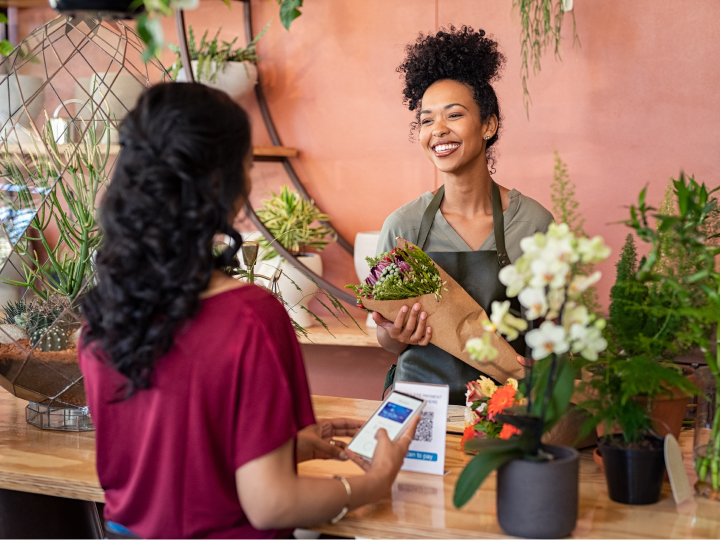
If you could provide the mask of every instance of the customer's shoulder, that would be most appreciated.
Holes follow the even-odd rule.
[[[514,189],[509,192],[510,199],[516,199],[517,209],[514,219],[516,220],[530,223],[535,226],[538,231],[547,231],[549,226],[554,220],[553,214],[541,204],[534,199],[521,193],[518,190]]]
[[[281,302],[266,288],[253,284],[248,284],[205,299],[204,302],[212,305],[229,316],[257,318],[264,319],[268,317],[274,318],[286,316],[285,310]]]

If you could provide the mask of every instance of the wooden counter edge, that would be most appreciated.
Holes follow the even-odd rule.
[[[21,474],[3,471],[0,474],[0,488],[5,489],[67,498],[97,502],[105,502],[103,489],[98,484],[76,481],[66,481],[59,479],[52,479],[31,476],[25,473]]]

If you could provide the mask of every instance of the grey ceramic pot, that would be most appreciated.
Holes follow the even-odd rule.
[[[571,447],[544,445],[543,449],[555,456],[554,460],[542,462],[514,460],[501,467],[497,474],[497,515],[500,526],[507,534],[528,538],[559,538],[569,535],[575,527],[578,513],[579,467],[579,453]]]

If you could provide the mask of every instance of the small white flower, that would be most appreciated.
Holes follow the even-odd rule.
[[[508,378],[505,384],[506,385],[510,385],[516,390],[518,390],[518,382],[516,379],[512,378]]]
[[[539,288],[549,286],[552,288],[559,288],[564,287],[571,269],[569,264],[558,259],[550,259],[543,257],[533,260],[531,266],[532,277],[529,284],[533,287]]]
[[[547,239],[545,235],[541,233],[535,233],[534,235],[529,237],[523,238],[520,242],[520,246],[524,254],[532,256],[537,255],[543,250],[547,242]]]
[[[600,271],[597,271],[589,276],[578,275],[573,278],[568,288],[568,298],[575,299],[577,298],[590,287],[599,281],[602,275]]]
[[[598,353],[604,351],[609,343],[602,336],[602,330],[594,326],[589,327],[579,324],[574,324],[570,329],[570,338],[573,343],[572,348],[573,352],[580,353],[586,360],[594,361],[598,359]]]
[[[516,297],[525,285],[525,277],[520,273],[515,265],[508,265],[501,269],[498,275],[499,281],[505,285],[506,285],[507,289],[506,293],[508,297]]]
[[[566,304],[563,314],[563,325],[567,331],[568,330],[575,325],[580,325],[584,327],[588,324],[590,319],[588,311],[586,307],[573,301],[571,301]]]
[[[523,331],[527,329],[527,321],[516,317],[509,313],[510,305],[510,300],[502,302],[494,301],[491,306],[491,312],[490,319],[492,323],[497,329],[498,332],[507,337],[508,341],[513,341],[519,337],[519,331]]]
[[[487,403],[485,402],[483,402],[476,410],[475,412],[479,414],[483,414],[481,413],[484,412],[487,407]]]
[[[553,353],[558,354],[563,354],[569,350],[569,345],[566,339],[566,330],[561,326],[556,325],[550,321],[544,321],[538,329],[531,330],[526,336],[526,342],[532,349],[532,357],[536,360],[541,360]]]
[[[469,406],[466,406],[464,413],[464,423],[465,427],[470,427],[474,426],[479,418],[476,412],[472,410]]]
[[[547,295],[548,309],[545,318],[549,320],[556,319],[559,315],[561,309],[566,299],[565,293],[564,289],[550,289]]]
[[[472,360],[480,362],[485,361],[493,361],[498,355],[498,350],[490,343],[491,335],[487,333],[481,337],[483,338],[473,338],[467,341],[466,348]]]
[[[599,236],[595,236],[593,239],[579,238],[577,250],[581,257],[582,263],[595,262],[600,262],[606,259],[611,254],[611,249],[604,244],[603,238]]]
[[[526,312],[525,315],[528,320],[535,320],[546,315],[548,307],[547,299],[543,288],[525,288],[519,294],[518,299],[522,306],[526,308]]]

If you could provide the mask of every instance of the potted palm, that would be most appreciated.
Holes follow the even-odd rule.
[[[226,92],[232,97],[236,99],[251,91],[257,82],[257,68],[255,63],[260,59],[256,51],[256,43],[262,37],[269,27],[269,23],[246,47],[236,47],[237,37],[230,42],[222,41],[218,39],[221,29],[218,30],[212,39],[208,41],[208,30],[203,35],[198,46],[196,42],[193,27],[189,27],[188,48],[195,80]],[[171,44],[167,45],[176,55],[176,59],[168,71],[175,80],[184,81],[185,79],[180,48]]]
[[[307,250],[321,251],[329,244],[328,237],[333,238],[334,232],[322,223],[327,221],[331,218],[319,210],[312,200],[304,200],[299,193],[283,186],[279,195],[272,193],[272,198],[262,201],[262,207],[256,211],[258,217],[273,236],[286,250],[295,255],[298,261],[318,275],[322,275],[322,260],[318,253],[312,253]],[[289,314],[301,327],[312,326],[314,320],[308,309],[308,304],[318,290],[318,286],[308,275],[281,258],[266,239],[262,239],[260,245],[263,250],[260,260],[283,271],[279,286],[284,299],[290,307]]]
[[[465,449],[478,452],[461,473],[455,489],[454,502],[457,507],[464,505],[492,471],[497,469],[497,514],[500,525],[507,534],[526,537],[551,538],[566,536],[575,528],[578,506],[578,453],[573,448],[541,444],[542,435],[551,429],[567,411],[573,391],[576,373],[584,361],[594,362],[607,345],[601,333],[606,321],[590,313],[581,300],[582,294],[599,280],[600,272],[585,276],[578,271],[579,265],[603,261],[610,254],[601,237],[576,239],[566,224],[551,224],[547,234],[538,233],[521,241],[524,254],[515,263],[502,269],[499,276],[510,297],[516,296],[526,309],[526,318],[532,321],[545,319],[539,327],[528,332],[525,337],[535,363],[521,384],[521,394],[528,397],[518,405],[503,408],[502,413],[493,413],[492,420],[512,427],[506,430],[507,439],[477,438],[465,442]],[[510,302],[493,302],[488,328],[513,339],[528,326],[526,321],[509,312]],[[481,370],[483,362],[492,360],[496,352],[487,339],[468,342],[468,348]]]
[[[707,383],[714,383],[715,393],[720,385],[720,271],[717,266],[717,258],[720,254],[720,203],[714,194],[720,191],[720,187],[710,189],[681,173],[679,179],[673,182],[673,192],[678,210],[677,214],[662,213],[645,203],[646,189],[641,190],[637,205],[631,207],[630,218],[627,222],[638,234],[641,239],[651,245],[648,255],[639,268],[638,279],[645,281],[652,281],[672,287],[681,304],[682,326],[678,336],[687,343],[699,347],[707,363],[709,372]],[[716,500],[720,498],[720,403],[716,400],[713,408],[706,408],[705,423],[696,429],[695,467],[698,477],[696,492]],[[673,240],[687,262],[688,272],[677,272],[661,264],[663,233],[670,233]],[[657,221],[656,227],[651,224],[651,217]]]

